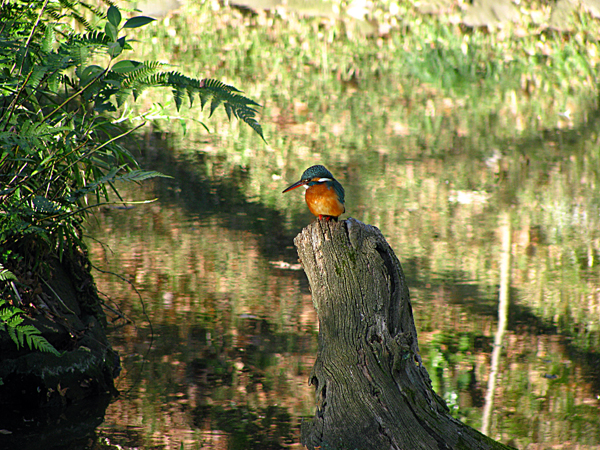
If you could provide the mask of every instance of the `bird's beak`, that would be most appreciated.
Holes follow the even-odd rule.
[[[305,185],[307,183],[305,180],[301,180],[291,185],[284,190],[283,193],[285,193],[301,186]]]

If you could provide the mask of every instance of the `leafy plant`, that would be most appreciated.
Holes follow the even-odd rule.
[[[42,336],[40,331],[34,325],[23,325],[24,317],[23,318],[24,311],[12,305],[8,304],[4,299],[0,298],[0,331],[7,332],[10,337],[17,346],[17,348],[22,347],[26,341],[28,348],[51,353],[60,356],[60,354],[52,344],[51,344]],[[6,269],[0,263],[0,282],[17,280],[17,278],[13,273]]]
[[[92,27],[76,7],[85,8],[93,17],[100,19],[101,12],[81,2],[50,2],[40,0],[31,2],[4,2],[0,10],[0,141],[2,151],[0,158],[1,201],[0,244],[6,244],[18,237],[32,236],[56,248],[61,257],[65,240],[81,246],[79,227],[89,207],[88,194],[95,194],[97,203],[109,201],[108,187],[116,193],[115,182],[121,180],[138,181],[161,174],[140,170],[134,157],[117,142],[136,129],[125,129],[106,114],[114,111],[130,96],[136,97],[145,89],[152,87],[172,87],[177,109],[186,98],[192,106],[194,98],[199,98],[202,106],[210,103],[211,115],[221,104],[229,115],[247,122],[262,138],[262,130],[255,118],[257,103],[241,95],[237,89],[215,80],[197,80],[172,71],[161,71],[161,63],[126,60],[115,61],[124,51],[131,48],[122,31],[146,25],[154,19],[140,16],[124,21],[117,7],[109,6],[103,30]],[[77,33],[72,22],[85,30]],[[104,57],[105,65],[92,63]]]
[[[0,331],[8,332],[9,335],[18,348],[25,345],[25,341],[28,347],[33,350],[37,350],[51,353],[60,357],[60,352],[42,336],[40,331],[34,325],[23,325],[24,317],[25,312],[19,308],[10,305],[4,300],[0,298]]]
[[[161,63],[119,59],[131,46],[125,34],[127,30],[144,26],[155,19],[139,16],[124,20],[118,8],[110,2],[106,15],[99,9],[83,2],[68,0],[55,1],[35,0],[0,2],[0,248],[4,249],[2,262],[11,269],[17,259],[5,259],[7,252],[20,256],[19,263],[34,273],[47,255],[56,255],[62,260],[65,251],[85,248],[81,239],[83,221],[91,208],[111,202],[109,190],[122,200],[114,183],[121,181],[140,181],[163,174],[141,170],[134,156],[120,143],[140,126],[127,128],[126,123],[111,116],[129,97],[137,98],[145,88],[170,87],[178,110],[186,99],[191,106],[198,97],[202,107],[209,105],[211,115],[221,105],[227,114],[245,122],[263,138],[262,129],[256,118],[258,104],[233,87],[211,79],[194,79],[174,71],[166,71]],[[24,339],[32,345],[41,346],[36,334],[18,322],[22,312],[4,308],[3,327],[22,344]],[[92,22],[103,24],[100,28]]]

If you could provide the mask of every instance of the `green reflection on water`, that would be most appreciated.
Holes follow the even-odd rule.
[[[191,124],[185,137],[180,129],[160,122],[145,138],[142,153],[146,168],[161,170],[175,178],[147,183],[140,189],[124,188],[127,199],[159,197],[158,203],[133,210],[103,210],[94,226],[93,236],[110,245],[114,253],[90,240],[94,262],[132,280],[141,291],[154,329],[154,345],[148,354],[150,330],[140,304],[130,287],[104,274],[96,274],[98,285],[137,326],[123,325],[111,337],[124,356],[123,399],[111,406],[102,433],[114,437],[123,429],[135,429],[142,446],[172,447],[183,441],[192,448],[298,448],[298,423],[315,410],[312,390],[306,383],[316,354],[316,318],[303,272],[287,269],[297,261],[292,237],[312,219],[300,194],[283,196],[280,191],[312,164],[324,162],[346,189],[348,215],[380,228],[401,260],[411,292],[422,355],[436,391],[445,398],[456,417],[479,428],[497,316],[500,253],[499,216],[508,211],[513,231],[510,306],[490,436],[521,448],[531,444],[599,445],[600,341],[600,153],[596,138],[600,120],[592,99],[598,95],[584,66],[572,69],[567,90],[561,70],[548,69],[578,63],[562,40],[549,37],[552,64],[538,65],[539,54],[512,61],[503,56],[506,49],[493,38],[438,25],[427,19],[412,24],[413,33],[345,39],[343,27],[291,18],[284,22],[265,14],[247,18],[229,10],[208,14],[199,9],[198,14],[173,18],[140,39],[156,39],[160,54],[192,72],[208,72],[224,78],[264,104],[263,117],[267,147],[243,125],[210,119],[211,136]],[[206,119],[194,109],[189,115]]]

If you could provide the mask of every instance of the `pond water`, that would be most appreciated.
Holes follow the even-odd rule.
[[[171,176],[121,188],[125,199],[157,201],[102,209],[90,223],[88,243],[99,290],[104,295],[112,326],[111,341],[122,357],[124,371],[116,383],[122,395],[108,407],[103,424],[97,430],[98,442],[107,448],[180,449],[299,449],[299,423],[315,411],[314,394],[307,381],[316,356],[318,325],[306,277],[299,266],[292,238],[313,220],[298,189],[284,195],[280,192],[312,164],[325,164],[346,189],[346,215],[379,227],[401,261],[411,294],[422,357],[437,392],[445,399],[454,416],[480,430],[487,404],[489,436],[520,448],[597,448],[600,444],[600,187],[599,114],[582,99],[569,100],[576,117],[562,115],[558,99],[539,104],[511,89],[498,93],[486,85],[477,93],[446,95],[442,87],[426,83],[415,65],[412,79],[401,80],[395,70],[385,71],[389,43],[374,41],[371,53],[355,56],[356,72],[346,72],[348,54],[328,50],[327,61],[307,55],[311,38],[285,41],[304,56],[273,54],[268,61],[251,55],[251,42],[274,32],[257,27],[239,46],[219,50],[204,45],[213,63],[219,51],[226,52],[232,83],[263,104],[262,117],[267,145],[242,124],[217,117],[206,121],[213,133],[193,128],[183,131],[177,120],[155,122],[133,149],[145,167]],[[154,30],[159,41],[169,35],[186,73],[210,62],[191,59],[193,45],[179,38],[182,24]],[[494,372],[492,364],[501,283],[507,295],[506,329]],[[245,77],[254,70],[268,70],[275,74]],[[486,398],[493,371],[494,396]],[[244,58],[234,55],[243,46]]]
[[[110,313],[116,327],[110,338],[123,357],[124,373],[117,382],[123,396],[109,407],[99,434],[117,445],[146,448],[232,448],[301,448],[298,444],[299,422],[314,411],[313,389],[306,383],[316,355],[317,320],[304,274],[298,266],[292,243],[294,235],[313,219],[304,209],[302,194],[286,197],[290,210],[279,210],[242,195],[251,177],[243,172],[222,173],[217,163],[213,168],[218,175],[195,174],[192,160],[174,160],[167,142],[159,141],[154,159],[146,164],[174,177],[152,181],[135,190],[124,186],[128,199],[159,199],[154,204],[102,211],[93,227],[92,258],[100,269],[113,271],[132,284],[106,273],[95,273],[100,291],[107,295],[107,305],[122,314]],[[392,172],[384,163],[378,168],[385,176],[373,185],[366,185],[344,165],[329,167],[346,187],[348,215],[380,227],[401,260],[411,292],[422,355],[437,392],[445,398],[457,418],[480,428],[497,320],[500,276],[502,214],[510,218],[511,250],[509,315],[496,385],[490,435],[504,442],[554,444],[568,442],[600,446],[599,410],[598,305],[599,297],[597,237],[582,248],[580,233],[597,233],[576,199],[563,199],[566,208],[559,213],[536,208],[527,212],[514,203],[499,207],[488,193],[478,190],[455,190],[447,173],[449,164],[424,159],[399,163]],[[257,163],[251,170],[264,170],[275,180],[269,185],[277,194],[299,175],[302,168],[283,178]],[[563,172],[558,181],[550,180],[539,192],[568,189],[555,185],[570,177]]]

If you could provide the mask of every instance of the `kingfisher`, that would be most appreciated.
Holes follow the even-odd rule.
[[[341,184],[335,179],[330,171],[321,165],[314,165],[305,170],[300,180],[286,188],[283,193],[290,191],[298,187],[302,186],[306,189],[305,196],[305,200],[311,213],[321,219],[337,221],[339,216],[345,212],[344,199],[345,192]]]

